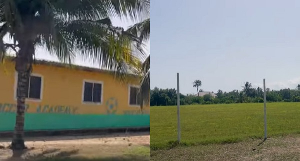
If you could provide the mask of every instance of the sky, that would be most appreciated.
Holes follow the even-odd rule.
[[[184,94],[189,94],[196,93],[196,88],[193,87],[193,81],[198,79],[202,81],[201,89],[205,91],[212,91],[217,92],[218,88],[224,91],[241,90],[244,83],[248,81],[255,87],[262,87],[263,79],[266,79],[266,88],[274,89],[289,88],[295,89],[300,80],[300,1],[294,0],[266,0],[262,1],[256,0],[216,0],[212,1],[204,0],[151,0],[151,48],[152,52],[151,61],[151,90],[155,87],[164,88],[176,88],[176,73],[180,73],[180,92]]]

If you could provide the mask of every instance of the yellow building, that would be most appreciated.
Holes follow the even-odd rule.
[[[139,82],[137,77],[131,76],[130,80],[126,83],[115,79],[112,72],[108,71],[85,67],[75,66],[71,68],[59,63],[43,61],[37,61],[33,67],[33,71],[29,81],[28,97],[26,101],[25,130],[57,130],[80,129],[122,128],[128,128],[149,127],[150,123],[150,107],[146,105],[141,112],[137,99],[137,93]],[[0,116],[1,120],[0,125],[0,131],[10,131],[14,130],[16,105],[16,83],[17,77],[14,66],[14,63],[10,58],[0,65]]]

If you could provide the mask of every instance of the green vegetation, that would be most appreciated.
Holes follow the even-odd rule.
[[[128,150],[123,154],[126,156],[139,156],[150,157],[150,150],[149,146],[137,146],[135,147],[134,147]]]
[[[196,95],[185,95],[181,94],[180,101],[181,105],[209,104],[220,104],[243,103],[263,103],[263,89],[259,87],[255,88],[252,87],[251,83],[246,82],[242,90],[235,90],[228,92],[224,92],[221,90],[219,90],[215,93],[207,94],[200,97]],[[300,83],[295,89],[291,89],[271,90],[268,87],[266,90],[266,98],[268,102],[300,102]],[[175,89],[163,89],[155,88],[150,91],[151,96],[150,101],[150,106],[165,106],[176,105],[176,101],[177,97]],[[193,83],[193,87],[197,87],[197,93],[198,91],[198,87],[201,86],[201,81],[197,80]],[[199,90],[200,93],[203,90]]]
[[[263,103],[245,103],[243,104],[228,104],[206,105],[181,106],[181,111],[182,145],[200,144],[223,143],[227,143],[236,142],[251,138],[263,138],[264,129],[263,122]],[[166,107],[151,107],[150,127],[151,129],[150,136],[151,134],[151,149],[155,150],[158,149],[170,148],[176,144],[177,136],[177,123],[176,106],[168,106]],[[282,135],[296,133],[300,132],[300,103],[283,102],[281,103],[267,103],[267,112],[268,136]]]

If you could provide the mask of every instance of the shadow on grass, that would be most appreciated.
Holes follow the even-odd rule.
[[[13,155],[11,158],[4,160],[7,161],[112,161],[139,161],[143,161],[150,160],[150,156],[141,155],[135,154],[131,152],[130,153],[118,156],[108,157],[99,157],[93,158],[81,157],[73,156],[77,154],[78,154],[79,150],[62,151],[59,149],[50,149],[42,152],[38,154],[33,155],[29,155],[21,157],[22,155],[26,153],[30,153],[29,150],[20,151],[16,153],[15,151]]]
[[[33,155],[29,155],[22,157],[25,153],[30,154],[30,149],[26,150],[18,151],[13,151],[13,156],[5,161],[29,161],[33,160],[35,161],[44,160],[50,158],[66,158],[78,153],[78,150],[66,151],[60,151],[60,149],[52,149],[46,150],[38,154]]]
[[[150,149],[153,150],[160,150],[164,149],[168,150],[179,146],[189,146],[191,145],[184,142],[173,141],[169,141],[166,145],[162,146],[151,145],[150,143]]]
[[[156,145],[150,144],[150,149],[153,150],[169,150],[176,147],[196,146],[201,145],[219,144],[228,144],[237,143],[243,141],[243,139],[237,138],[227,138],[229,139],[219,140],[210,140],[199,142],[180,142],[180,143],[177,141],[169,141],[167,144],[158,146]]]
[[[72,158],[49,158],[42,160],[32,160],[35,161],[148,161],[151,159],[148,157],[149,158],[137,156],[132,156],[120,157],[116,156],[116,157],[97,158],[86,158],[82,157]]]
[[[267,139],[268,138],[264,138],[257,146],[259,146],[263,144]]]

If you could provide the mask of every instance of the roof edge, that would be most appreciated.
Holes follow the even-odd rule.
[[[33,65],[40,64],[38,65],[43,65],[59,67],[64,68],[75,69],[83,71],[92,72],[98,72],[112,74],[116,73],[112,70],[109,70],[101,69],[79,65],[65,63],[53,61],[43,60],[39,59],[35,59],[35,63],[34,61]],[[14,56],[5,56],[4,60],[8,60],[12,62],[14,62],[14,61],[16,57]],[[138,75],[129,73],[125,73],[129,76],[138,77]]]

